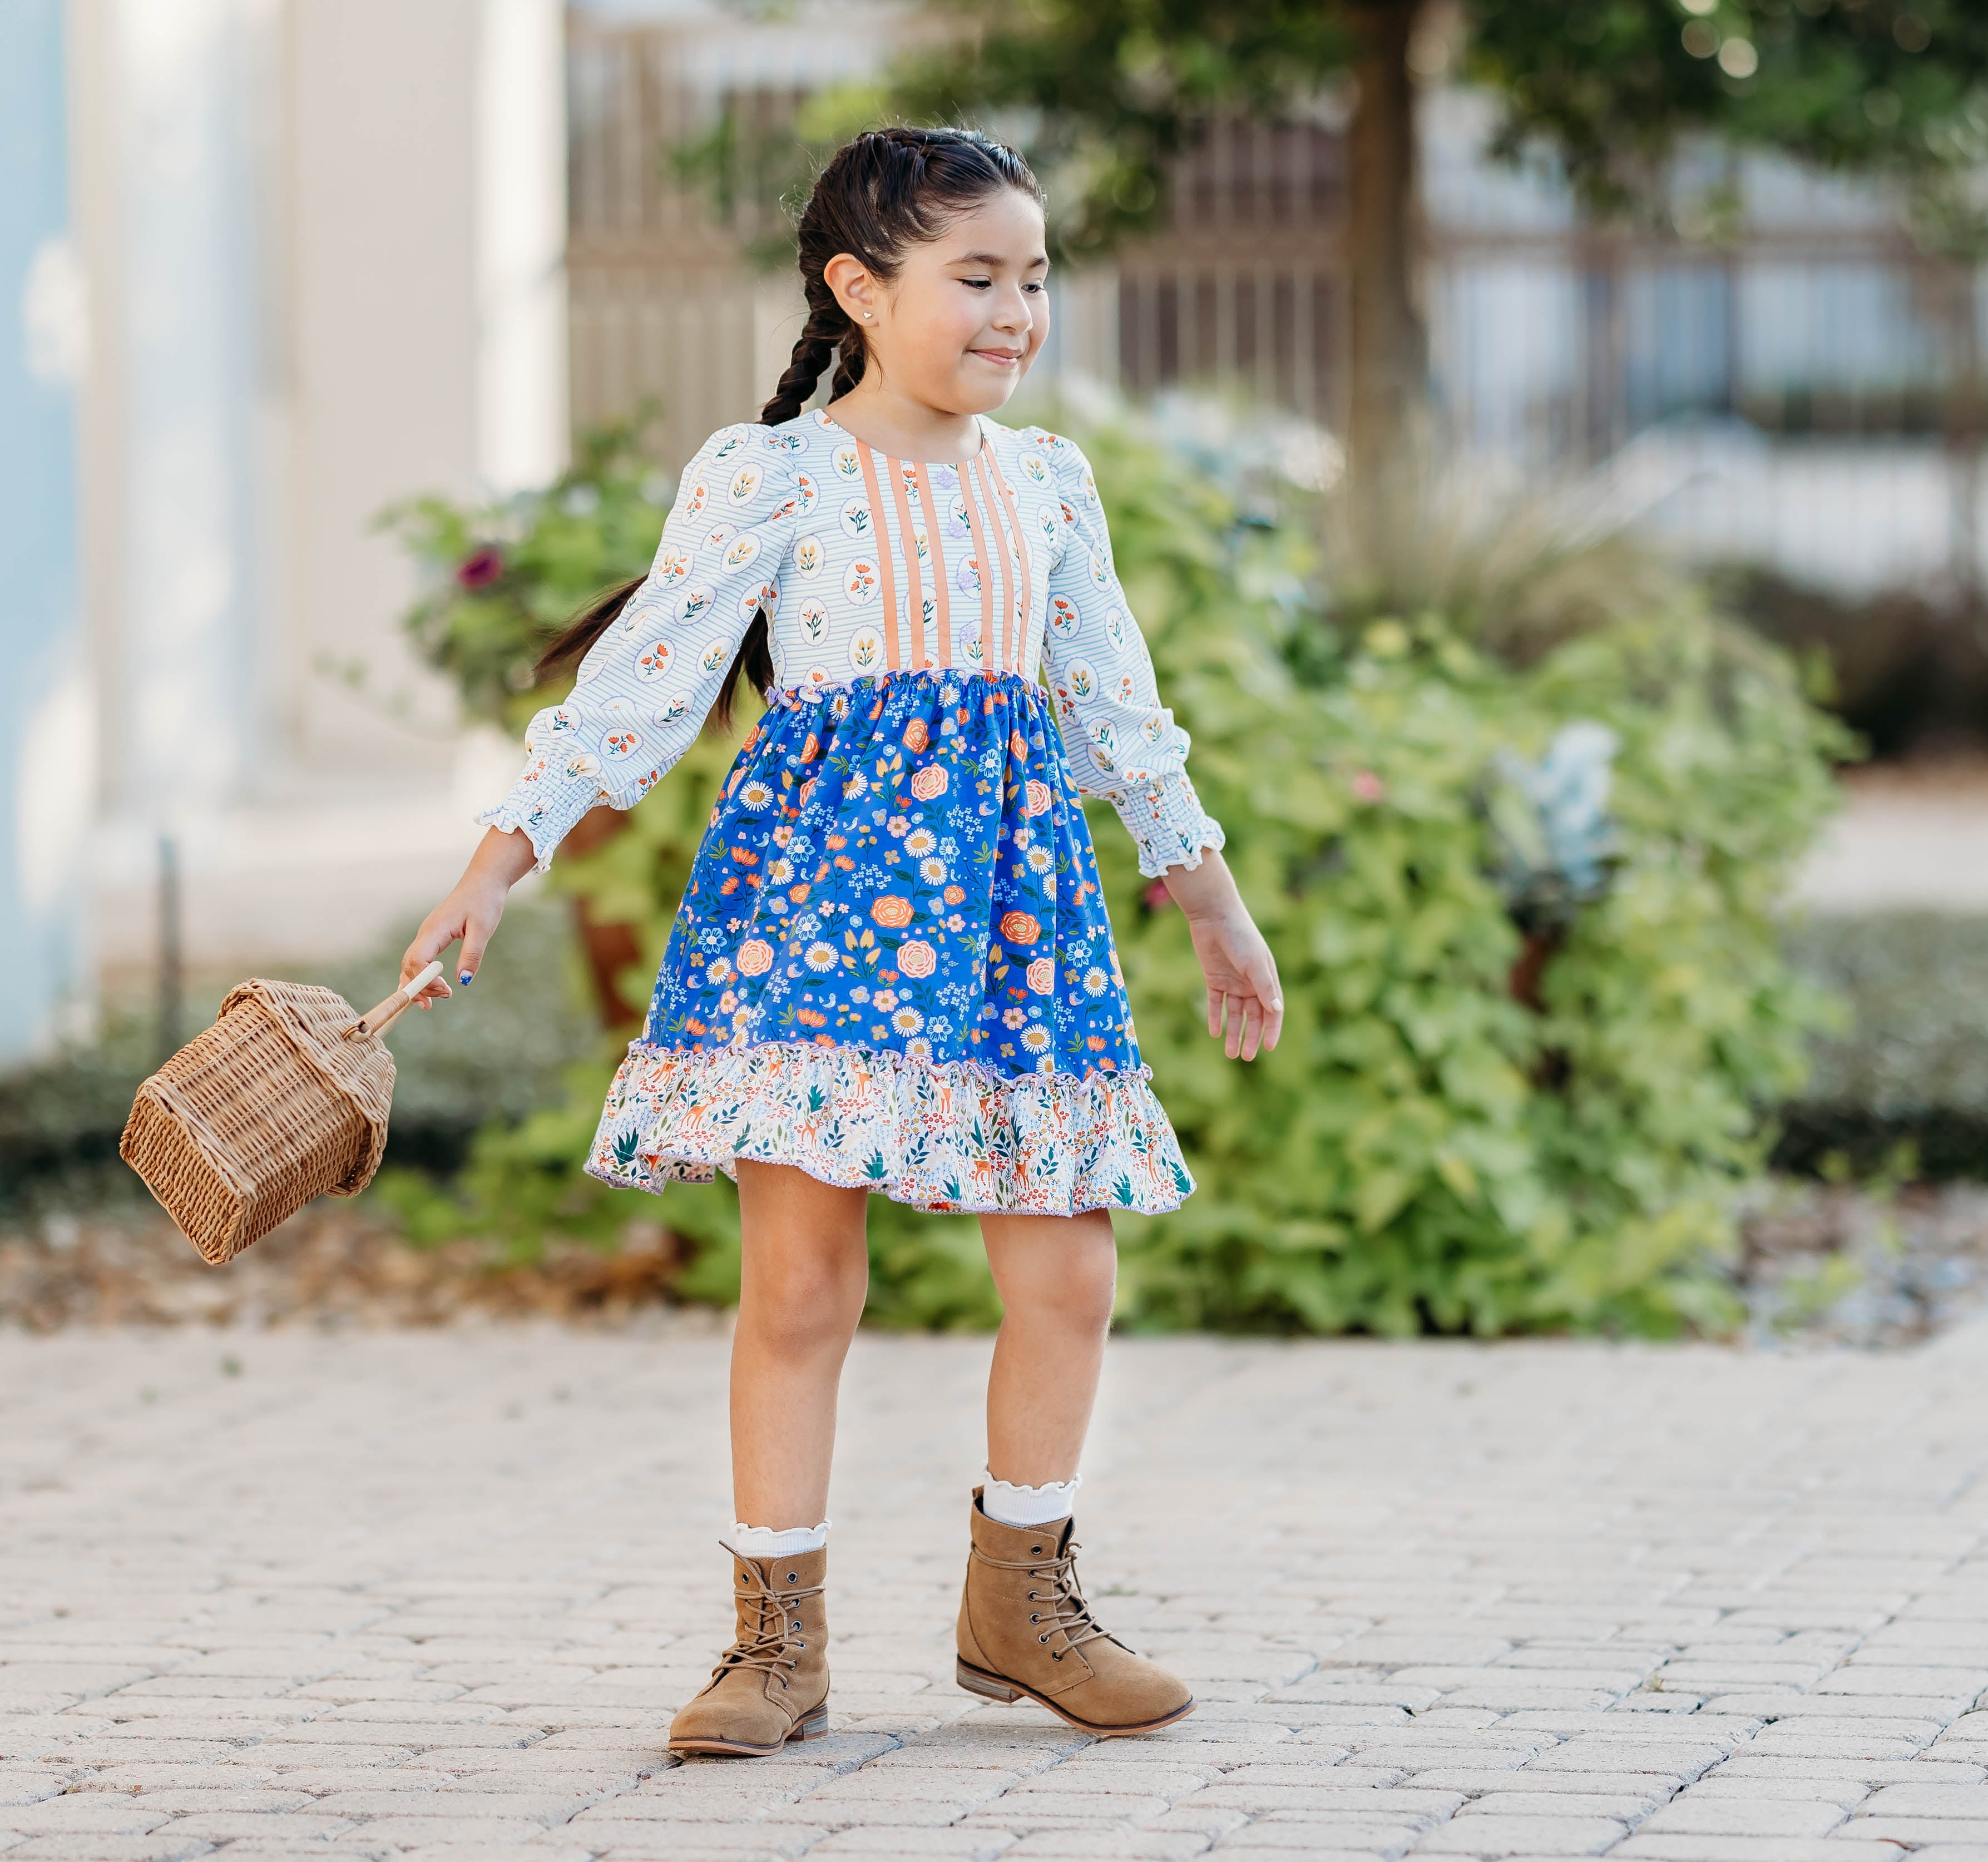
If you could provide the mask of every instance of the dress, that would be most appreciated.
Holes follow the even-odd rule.
[[[1143,873],[1194,864],[1223,840],[1185,774],[1188,738],[1159,703],[1151,659],[1118,583],[1091,471],[1067,438],[981,419],[982,450],[960,467],[893,460],[813,411],[776,427],[739,424],[715,434],[685,470],[649,578],[582,663],[571,697],[532,720],[526,765],[507,799],[480,819],[529,835],[543,869],[560,838],[597,803],[627,808],[661,778],[695,738],[755,613],[766,611],[777,684],[728,778],[699,850],[648,1013],[610,1090],[587,1168],[607,1182],[654,1190],[762,1158],[930,1210],[1068,1215],[1097,1208],[1165,1211],[1193,1187],[1138,1052],[1080,794],[1109,796],[1138,844]]]

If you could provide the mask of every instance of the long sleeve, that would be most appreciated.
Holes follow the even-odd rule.
[[[1160,701],[1151,657],[1115,571],[1107,525],[1088,461],[1073,441],[1031,429],[1046,459],[1063,502],[1060,553],[1049,575],[1043,659],[1076,781],[1082,792],[1109,799],[1138,847],[1141,874],[1158,878],[1171,866],[1199,867],[1205,850],[1223,847],[1223,830],[1203,809],[1185,771],[1190,738]]]
[[[627,809],[670,770],[696,738],[754,613],[763,606],[771,618],[779,598],[780,564],[792,539],[796,507],[792,467],[759,426],[735,424],[712,435],[684,471],[650,574],[618,618],[585,656],[567,701],[536,714],[526,731],[526,763],[504,802],[478,816],[485,825],[526,832],[543,871],[562,838],[597,803]]]

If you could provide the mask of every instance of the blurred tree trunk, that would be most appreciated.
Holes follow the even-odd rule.
[[[1429,346],[1416,284],[1421,225],[1418,195],[1414,82],[1409,64],[1409,46],[1427,0],[1356,0],[1346,11],[1359,46],[1353,69],[1357,92],[1348,137],[1349,184],[1347,264],[1349,280],[1351,373],[1347,441],[1351,495],[1358,527],[1368,537],[1395,492],[1408,489],[1426,418]]]
[[[1970,617],[1980,605],[1983,589],[1981,528],[1980,519],[1984,427],[1984,386],[1979,331],[1976,265],[1956,262],[1947,268],[1946,289],[1951,384],[1946,400],[1944,441],[1949,455],[1954,487],[1951,519],[1950,566],[1963,613]]]
[[[639,927],[628,924],[597,920],[585,896],[574,895],[573,904],[576,926],[604,1026],[610,1032],[625,1032],[641,1023],[647,1005],[629,1001],[620,982],[628,968],[641,962],[643,950]],[[593,852],[625,830],[629,822],[626,813],[603,805],[590,810],[570,831],[562,845],[570,857],[578,858]]]

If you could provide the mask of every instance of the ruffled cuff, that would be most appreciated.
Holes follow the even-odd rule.
[[[1226,843],[1222,826],[1203,810],[1190,779],[1182,772],[1166,776],[1156,782],[1137,786],[1111,797],[1122,822],[1139,848],[1139,868],[1144,877],[1161,878],[1169,867],[1199,867],[1205,850],[1221,849]]]
[[[535,754],[503,802],[475,816],[478,824],[505,831],[522,831],[529,837],[536,857],[533,870],[543,873],[549,868],[554,850],[568,833],[602,799],[597,789],[569,781],[549,788],[552,772],[545,759]]]

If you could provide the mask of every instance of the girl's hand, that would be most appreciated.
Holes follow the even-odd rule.
[[[1191,936],[1207,983],[1209,1033],[1223,1040],[1227,1056],[1250,1060],[1277,1046],[1284,1009],[1274,958],[1243,904],[1219,851],[1209,849],[1197,868],[1169,867],[1164,884],[1188,919]]]
[[[456,980],[465,986],[472,982],[503,911],[510,887],[534,864],[529,840],[521,832],[501,833],[492,828],[487,833],[451,894],[427,916],[404,955],[401,979],[404,985],[458,938],[462,941]],[[438,978],[414,1000],[421,1009],[451,994],[448,983]]]

